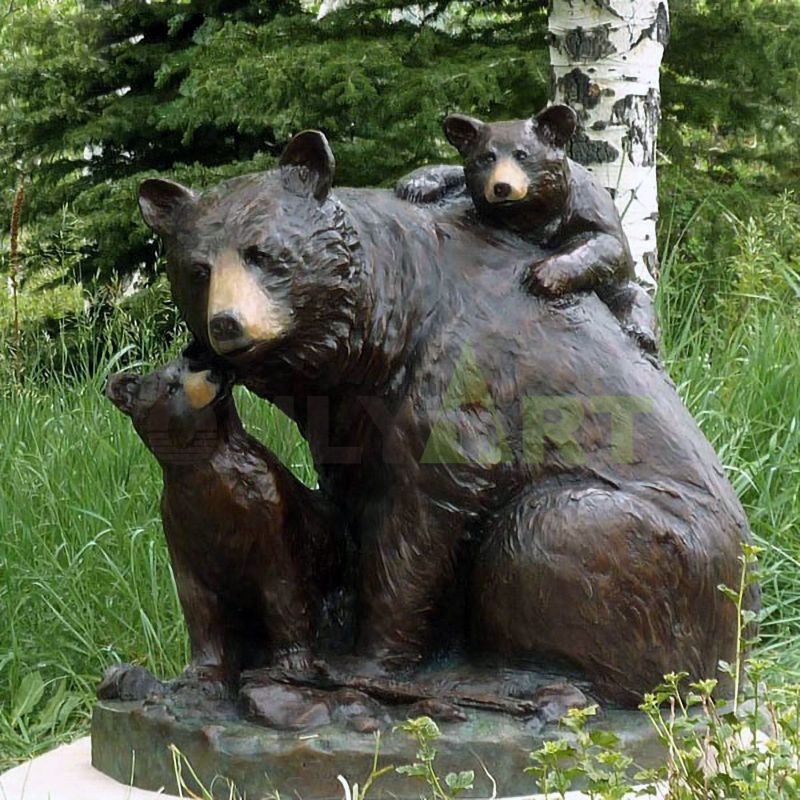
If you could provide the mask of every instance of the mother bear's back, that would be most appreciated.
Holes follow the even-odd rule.
[[[415,378],[409,389],[421,404],[440,405],[465,357],[472,360],[503,420],[510,443],[525,450],[525,425],[537,425],[530,415],[553,405],[547,398],[555,396],[580,411],[582,422],[576,437],[586,460],[578,465],[563,453],[545,446],[542,462],[524,458],[532,478],[545,473],[589,474],[611,484],[637,484],[685,517],[688,505],[705,506],[727,517],[737,531],[746,527],[743,511],[720,465],[717,456],[681,400],[668,376],[628,338],[606,306],[591,292],[553,301],[533,296],[523,290],[518,279],[525,264],[538,257],[532,246],[514,236],[483,227],[472,218],[466,206],[454,205],[425,213],[403,202],[389,212],[398,234],[411,244],[411,267],[432,297],[424,298],[423,316],[435,317],[418,356]],[[387,231],[378,223],[384,213],[379,202],[370,211],[377,230]],[[632,425],[633,441],[629,444],[621,439],[626,420]],[[611,410],[615,408],[615,430],[612,435]]]

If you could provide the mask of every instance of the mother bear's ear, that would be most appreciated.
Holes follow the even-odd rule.
[[[282,180],[286,189],[301,194],[311,193],[319,201],[324,200],[330,191],[335,171],[335,160],[327,140],[322,132],[315,130],[306,130],[293,137],[282,154],[280,162]]]
[[[187,203],[193,202],[196,196],[192,190],[178,183],[164,179],[147,179],[139,187],[139,206],[141,214],[146,224],[154,231],[163,237],[172,234],[175,228],[175,221],[178,211]]]

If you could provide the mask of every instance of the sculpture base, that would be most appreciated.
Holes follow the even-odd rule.
[[[335,721],[307,732],[272,729],[241,720],[234,703],[204,699],[193,702],[164,697],[140,701],[98,701],[92,719],[92,766],[119,781],[145,789],[179,792],[171,744],[183,755],[201,783],[217,797],[230,798],[230,781],[242,796],[255,799],[270,796],[296,796],[308,800],[340,799],[344,794],[338,776],[362,786],[372,771],[376,748],[376,738]],[[566,731],[554,724],[544,725],[495,712],[469,709],[467,722],[439,723],[442,736],[435,742],[437,771],[440,775],[474,769],[475,786],[465,797],[491,797],[494,790],[488,771],[496,783],[497,796],[530,795],[536,787],[524,770],[530,763],[529,754],[546,739],[566,736]],[[663,752],[647,719],[638,711],[606,710],[593,725],[619,734],[624,748],[639,766],[654,766],[663,760]],[[416,759],[417,744],[408,734],[388,726],[381,735],[378,767],[412,764]],[[417,800],[426,788],[419,778],[406,777],[392,770],[380,778],[370,791],[371,798],[391,797]],[[184,762],[182,775],[187,787],[197,792],[199,787]]]

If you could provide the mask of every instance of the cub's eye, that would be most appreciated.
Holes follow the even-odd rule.
[[[495,153],[491,152],[487,152],[480,155],[476,158],[476,162],[481,166],[486,166],[495,162],[496,161],[496,157]]]
[[[211,269],[209,265],[201,262],[194,262],[190,269],[190,275],[193,281],[200,283],[204,283],[209,281]]]
[[[518,149],[513,152],[514,158],[518,161],[523,161],[527,159],[529,154],[523,150]]]

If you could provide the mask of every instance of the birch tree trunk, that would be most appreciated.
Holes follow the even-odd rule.
[[[586,166],[614,196],[636,264],[637,277],[648,287],[655,288],[658,272],[656,225],[658,214],[656,163],[656,146],[660,112],[659,68],[670,31],[668,0],[551,0],[548,23],[551,71],[551,100],[572,106],[580,117],[580,127],[571,144],[571,157]]]

